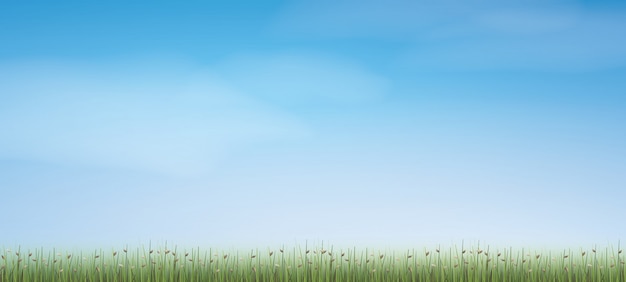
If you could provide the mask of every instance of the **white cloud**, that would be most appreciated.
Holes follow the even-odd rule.
[[[208,71],[174,64],[117,64],[97,65],[46,62],[7,64],[0,66],[0,96],[3,102],[0,113],[0,157],[33,159],[46,162],[106,166],[176,175],[197,175],[207,171],[229,152],[238,146],[265,140],[274,140],[305,136],[308,130],[294,117],[240,92],[222,82]]]
[[[292,37],[305,36],[319,39],[344,38],[358,38],[407,43],[397,49],[396,63],[425,70],[501,70],[584,71],[611,68],[626,65],[626,31],[625,8],[616,6],[586,6],[574,1],[396,1],[338,1],[325,3],[316,7],[304,4],[292,5],[276,22],[275,29],[278,34]]]
[[[549,20],[547,15],[542,15],[540,20],[533,20],[538,15],[520,15],[516,18],[500,15],[489,18],[488,29],[497,29],[495,33],[473,38],[447,42],[439,42],[409,52],[401,60],[428,70],[511,70],[568,71],[588,71],[623,66],[626,62],[626,49],[622,48],[626,42],[626,21],[612,14],[588,14],[576,19]]]
[[[203,68],[193,67],[178,61],[155,62],[150,60],[139,60],[123,63],[24,62],[0,65],[0,99],[0,128],[4,137],[0,140],[0,157],[33,159],[47,162],[105,166],[178,175],[198,175],[209,170],[233,150],[259,142],[308,137],[312,129],[302,122],[297,106],[348,106],[365,102],[377,101],[384,94],[387,84],[385,79],[369,72],[361,67],[338,60],[308,55],[278,55],[268,57],[240,57],[217,66]]]
[[[536,8],[537,7],[507,7],[478,12],[474,19],[478,27],[482,27],[505,34],[519,35],[558,32],[572,28],[577,24],[581,16],[580,8],[568,6],[562,6],[550,8]]]
[[[624,46],[626,36],[625,29],[613,27],[626,27],[626,22],[621,22],[597,28],[592,27],[597,24],[592,22],[573,29],[555,34],[511,37],[496,37],[437,44],[409,52],[400,60],[427,70],[520,70],[561,71],[586,71],[623,66],[626,62],[626,51],[619,46]]]
[[[455,0],[431,1],[407,1],[403,0],[381,1],[352,1],[331,1],[310,3],[304,2],[298,2],[288,7],[277,18],[274,24],[275,31],[292,35],[298,34],[302,36],[335,37],[395,38],[402,37],[406,39],[427,34],[431,31],[454,26],[465,27],[469,24],[475,25],[479,19],[484,24],[489,25],[496,22],[498,28],[503,28],[498,24],[505,22],[515,28],[520,28],[518,20],[528,18],[536,21],[530,24],[536,28],[556,28],[571,20],[571,17],[576,15],[579,5],[565,1],[459,1]],[[523,28],[529,28],[527,21]],[[547,9],[551,13],[542,13]]]
[[[275,32],[292,36],[312,37],[345,37],[386,38],[401,37],[415,32],[420,29],[429,28],[447,22],[453,16],[457,19],[464,19],[465,5],[459,5],[451,9],[445,9],[451,5],[442,2],[428,3],[413,1],[334,1],[319,2],[313,3],[299,2],[287,8],[276,20],[274,24]]]
[[[281,55],[259,57],[249,56],[242,56],[225,62],[220,71],[225,78],[240,89],[246,92],[278,104],[290,106],[306,104],[310,106],[336,104],[343,105],[356,103],[377,101],[384,96],[388,86],[388,81],[384,78],[373,73],[358,65],[331,58],[306,54],[279,54]]]

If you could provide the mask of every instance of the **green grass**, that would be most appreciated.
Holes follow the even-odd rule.
[[[2,258],[0,262],[0,282],[27,281],[205,281],[626,281],[624,255],[621,249],[609,247],[602,249],[547,251],[539,252],[531,250],[507,248],[501,249],[459,247],[423,249],[412,249],[400,251],[347,248],[310,248],[302,247],[239,251],[192,248],[128,248],[71,252],[52,249],[4,249],[0,251]]]

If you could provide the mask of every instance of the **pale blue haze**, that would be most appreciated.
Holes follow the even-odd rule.
[[[105,246],[165,241],[194,246],[259,246],[321,241],[349,245],[417,246],[479,241],[492,244],[575,247],[618,242],[626,237],[626,6],[619,1],[212,1],[182,2],[151,1],[63,2],[3,1],[0,9],[0,246]]]

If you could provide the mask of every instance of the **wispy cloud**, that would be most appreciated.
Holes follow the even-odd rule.
[[[3,79],[0,88],[3,100],[0,127],[3,133],[0,152],[1,157],[23,158],[56,162],[117,167],[128,169],[144,170],[176,175],[195,175],[205,172],[233,148],[258,141],[288,138],[305,134],[306,128],[293,117],[223,83],[208,71],[174,64],[152,65],[130,64],[82,65],[67,63],[26,63],[0,66]]]
[[[174,61],[159,63],[145,61],[85,64],[68,62],[22,62],[0,66],[2,77],[0,88],[3,101],[0,124],[3,135],[0,148],[0,157],[22,158],[56,162],[116,167],[178,175],[197,175],[207,171],[233,150],[257,142],[282,140],[307,136],[312,130],[293,107],[338,105],[342,106],[375,101],[383,95],[387,84],[386,80],[360,67],[336,60],[306,55],[278,55],[265,58],[242,56],[213,67],[195,67]]]
[[[355,103],[372,102],[379,100],[385,95],[389,85],[388,80],[359,65],[335,58],[303,53],[293,54],[281,54],[258,56],[238,56],[223,63],[220,69],[220,74],[233,84],[246,93],[253,93],[255,97],[263,98],[274,103],[286,106],[347,105]]]
[[[426,69],[437,70],[528,70],[551,71],[587,71],[626,66],[626,51],[623,47],[626,43],[626,20],[611,13],[599,13],[558,20],[553,20],[543,11],[541,16],[532,13],[528,14],[509,15],[494,13],[481,17],[477,28],[488,28],[490,32],[478,37],[468,36],[462,40],[445,42],[441,41],[425,47],[415,48],[404,55],[404,60]]]
[[[625,7],[611,5],[589,7],[574,1],[445,1],[437,2],[393,1],[389,2],[367,1],[339,1],[313,7],[304,4],[294,5],[276,21],[275,29],[287,36],[310,36],[320,39],[345,38],[357,38],[406,42],[405,48],[397,54],[396,60],[399,64],[412,66],[424,70],[508,70],[581,71],[603,69],[626,65],[626,48],[620,48],[626,44],[626,21],[623,16],[626,11]]]

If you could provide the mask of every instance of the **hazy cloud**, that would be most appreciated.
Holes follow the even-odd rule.
[[[397,63],[415,67],[421,70],[501,70],[582,71],[616,67],[626,64],[626,48],[622,48],[626,43],[626,24],[624,7],[611,5],[593,6],[574,1],[427,1],[393,1],[389,2],[373,1],[337,1],[314,6],[305,4],[292,5],[276,22],[275,30],[285,36],[308,36],[320,39],[345,38],[357,38],[406,42],[405,47],[396,56]]]
[[[121,63],[84,64],[68,62],[36,62],[6,63],[0,67],[0,91],[3,102],[0,106],[0,129],[4,133],[0,145],[0,157],[116,167],[178,175],[195,175],[205,172],[231,150],[250,143],[302,137],[308,135],[310,131],[289,108],[293,106],[305,106],[347,105],[376,101],[384,94],[387,83],[385,79],[355,65],[332,59],[302,55],[278,55],[265,58],[243,56],[213,67],[198,68],[175,61],[161,62],[140,61]]]
[[[173,64],[157,65],[109,64],[105,66],[44,63],[26,63],[0,66],[1,81],[0,90],[3,102],[0,118],[0,128],[3,137],[0,141],[0,157],[21,158],[55,162],[116,167],[178,175],[193,175],[205,172],[230,150],[240,145],[266,140],[272,140],[302,136],[307,131],[295,118],[225,84],[207,71]]]
[[[350,63],[339,59],[307,54],[281,54],[272,56],[240,56],[224,62],[219,72],[229,81],[243,91],[275,103],[286,106],[303,105],[313,106],[326,105],[342,105],[376,101],[385,95],[389,82],[384,78],[356,64]]]

